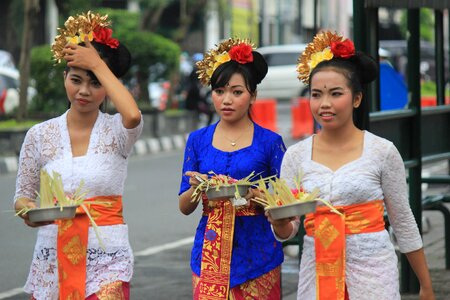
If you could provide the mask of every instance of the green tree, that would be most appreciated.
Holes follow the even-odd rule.
[[[433,42],[434,40],[434,14],[432,9],[426,8],[420,8],[420,33],[421,39],[426,41]],[[402,34],[406,40],[407,32],[407,15],[406,11],[401,15],[400,24],[400,30]]]
[[[134,13],[123,10],[101,9],[100,12],[108,15],[112,22],[112,27],[114,31],[114,35],[131,51],[134,68],[134,74],[137,78],[141,96],[138,100],[142,103],[149,103],[149,97],[147,89],[149,78],[156,80],[160,78],[170,79],[178,72],[179,66],[179,58],[181,51],[178,44],[158,34],[137,29],[139,28],[140,13]],[[159,74],[150,74],[152,67],[158,64],[164,67]]]
[[[208,0],[139,0],[140,6],[143,12],[140,27],[143,30],[147,30],[152,32],[161,33],[177,43],[182,43],[196,20],[202,19],[207,7]],[[165,10],[169,10],[174,13],[170,25],[162,26],[164,20],[161,19]]]
[[[143,13],[139,25],[139,29],[154,32],[156,31],[162,14],[167,7],[170,3],[174,2],[174,0],[139,0],[140,7]]]
[[[138,30],[139,14],[122,10],[104,9],[98,9],[94,11],[103,14],[108,14],[112,23],[113,35],[116,38],[128,48],[132,56],[132,64],[133,66],[125,80],[126,82],[133,74],[133,69],[138,75],[139,85],[141,89],[141,98],[137,99],[140,105],[149,103],[148,91],[147,90],[150,67],[158,63],[166,67],[160,75],[165,78],[170,78],[171,74],[178,71],[178,59],[180,55],[180,49],[177,44],[157,34]],[[67,107],[67,103],[65,93],[63,86],[63,77],[64,63],[56,65],[52,59],[50,49],[50,45],[43,45],[45,46],[35,47],[32,52],[32,76],[36,82],[36,87],[38,91],[38,95],[34,102],[33,111],[64,111]]]
[[[39,9],[39,0],[24,0],[24,21],[22,37],[20,57],[19,68],[21,77],[20,84],[20,89],[19,106],[16,117],[19,122],[25,120],[27,113],[27,105],[28,85],[30,74],[30,60],[32,39],[33,35],[33,31],[35,27],[35,22],[33,22],[36,18],[37,13]]]
[[[62,22],[63,21],[70,15],[78,14],[90,10],[94,10],[99,7],[102,1],[100,0],[54,0],[55,4],[58,7],[59,15],[63,18]]]

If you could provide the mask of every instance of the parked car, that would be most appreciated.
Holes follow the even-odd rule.
[[[0,115],[5,114],[11,113],[19,104],[19,98],[20,78],[19,71],[14,68],[4,67],[0,67]],[[27,98],[29,104],[37,92],[33,87],[29,86],[28,89],[28,94]]]
[[[297,65],[297,59],[304,50],[307,44],[290,44],[286,45],[278,45],[261,47],[256,50],[263,55],[267,62],[268,66],[268,73],[262,82],[258,86],[258,98],[274,98],[280,100],[290,100],[293,98],[307,95],[308,89],[297,77],[297,73],[296,69]]]
[[[10,52],[8,52],[4,50],[0,50],[0,68],[10,68],[14,69],[16,68],[13,57]]]
[[[152,108],[156,109],[160,111],[164,111],[167,107],[168,98],[170,86],[170,81],[166,80],[161,80],[159,81],[151,82],[148,84],[148,88],[150,103],[152,107]]]
[[[405,79],[407,78],[407,40],[380,40],[379,46],[389,51],[390,55],[389,60],[393,64],[394,68],[402,74]],[[436,81],[435,52],[434,45],[431,43],[425,41],[421,41],[420,44],[420,68],[421,78],[425,80],[429,80]],[[446,78],[448,78],[448,68],[445,68]],[[445,65],[447,66],[448,59],[446,58]],[[448,52],[444,49],[444,53]]]

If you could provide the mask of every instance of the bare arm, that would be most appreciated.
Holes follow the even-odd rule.
[[[191,201],[191,197],[194,192],[195,188],[201,183],[195,178],[195,174],[205,179],[208,177],[197,172],[193,172],[189,171],[184,174],[190,177],[189,182],[191,186],[189,189],[182,193],[179,197],[179,208],[182,213],[186,215],[188,215],[195,211],[196,208],[201,200],[197,202],[193,202]]]
[[[265,214],[272,226],[274,232],[277,238],[281,240],[286,240],[292,236],[294,229],[293,221],[295,221],[295,217],[290,218],[286,218],[275,220],[271,218],[270,214],[267,210]]]
[[[16,213],[25,208],[36,208],[37,206],[36,201],[28,198],[18,198],[15,202],[14,206]],[[44,222],[34,223],[30,221],[28,215],[26,214],[19,214],[18,216],[22,218],[24,220],[25,224],[31,227],[38,227],[54,223],[52,222]]]
[[[198,206],[198,202],[191,202],[191,197],[193,193],[195,188],[191,187],[179,196],[179,208],[182,213],[186,215],[188,215],[195,211],[196,207]]]
[[[420,300],[434,300],[435,298],[432,286],[432,283],[423,248],[405,254],[420,283]]]
[[[105,89],[108,96],[113,103],[118,112],[121,114],[124,127],[129,129],[134,128],[141,122],[141,115],[138,107],[133,97],[127,89],[111,71],[104,61],[100,57],[96,50],[86,37],[85,42],[86,46],[82,46],[73,44],[68,44],[64,50],[66,62],[69,67],[75,67],[92,71]]]

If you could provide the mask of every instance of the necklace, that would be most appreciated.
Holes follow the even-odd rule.
[[[236,142],[242,137],[244,133],[242,133],[238,138],[234,139],[235,140],[230,139],[224,135],[225,138],[229,141],[231,146],[234,147],[236,146]]]
[[[247,132],[248,128],[242,132],[237,138],[233,139],[227,138],[229,137],[225,136],[225,134],[222,135],[229,141],[231,146],[234,147],[236,146],[238,140]]]

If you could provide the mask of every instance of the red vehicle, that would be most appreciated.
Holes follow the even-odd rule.
[[[20,79],[19,72],[17,69],[6,67],[0,67],[0,115],[12,113],[19,104],[19,95]],[[32,87],[28,87],[28,103],[30,103],[32,99],[36,94],[36,90]]]

